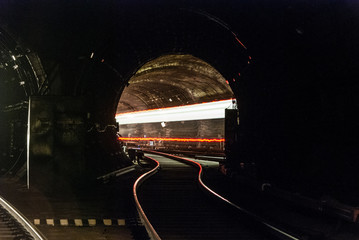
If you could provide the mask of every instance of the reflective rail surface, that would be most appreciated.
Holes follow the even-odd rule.
[[[158,161],[161,165],[161,170],[155,175],[143,183],[143,178],[140,180],[143,184],[140,191],[136,193],[137,201],[137,205],[141,200],[140,215],[145,215],[146,227],[152,239],[258,239],[273,239],[273,236],[278,239],[299,239],[263,221],[259,223],[254,223],[253,219],[257,222],[261,220],[249,212],[237,206],[219,195],[206,186],[202,180],[202,166],[198,163],[191,160],[180,158],[173,162],[172,155],[162,154],[162,156],[156,155],[147,155]],[[200,188],[204,189],[227,203],[227,207],[225,204],[219,204],[208,198],[208,196],[202,192]],[[159,163],[157,167],[143,177],[147,178],[159,170]],[[191,166],[189,164],[199,168],[199,172]],[[237,207],[234,212],[233,207]],[[249,214],[251,219],[247,219]],[[257,227],[261,224],[261,228]]]
[[[301,238],[298,236],[296,236],[288,231],[275,226],[259,216],[237,205],[219,194],[213,190],[204,183],[202,179],[203,173],[203,169],[201,164],[195,161],[177,156],[165,153],[152,151],[147,151],[147,152],[160,155],[163,156],[182,162],[190,164],[194,166],[198,167],[199,171],[198,176],[198,181],[201,188],[217,198],[241,212],[244,213],[251,218],[270,230],[271,233],[280,239],[291,240],[298,240]]]
[[[140,176],[136,181],[134,184],[133,189],[133,193],[136,206],[138,212],[142,223],[145,227],[148,234],[150,238],[154,240],[158,240],[161,239],[151,224],[142,208],[141,204],[139,202],[137,195],[137,191],[141,184],[148,178],[154,174],[159,170],[160,166],[159,162],[154,159],[147,157],[148,158],[153,161],[156,162],[156,167]]]
[[[46,239],[36,228],[32,226],[26,218],[9,203],[4,199],[0,196],[0,239],[5,240],[17,239],[26,240],[44,240]]]

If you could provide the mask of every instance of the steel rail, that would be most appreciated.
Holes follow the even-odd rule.
[[[148,234],[151,239],[152,240],[159,240],[161,239],[152,225],[148,219],[146,215],[139,202],[137,195],[137,190],[142,183],[147,179],[158,172],[160,168],[160,163],[156,160],[152,158],[148,157],[145,157],[157,163],[156,167],[145,173],[140,176],[135,182],[133,186],[133,194],[137,210],[139,214],[142,223],[145,227]]]
[[[46,238],[33,226],[32,225],[28,219],[24,216],[13,206],[7,201],[4,198],[0,197],[0,204],[15,220],[21,224],[24,228],[34,239],[35,240],[46,240]]]
[[[165,153],[147,150],[143,151],[146,152],[164,156],[176,160],[190,164],[199,168],[198,179],[199,184],[201,188],[208,192],[222,201],[223,201],[236,209],[245,214],[269,229],[270,230],[278,237],[284,240],[300,240],[300,236],[294,236],[294,234],[289,233],[285,230],[283,230],[278,227],[276,227],[261,217],[237,205],[226,198],[222,196],[213,190],[204,183],[202,179],[203,173],[203,169],[201,164],[195,161],[188,159],[180,157]]]

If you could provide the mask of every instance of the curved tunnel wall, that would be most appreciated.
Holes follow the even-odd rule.
[[[29,96],[39,95],[43,95],[47,84],[41,62],[37,54],[28,49],[26,45],[9,32],[8,28],[3,28],[0,24],[0,120],[1,124],[0,129],[0,134],[1,138],[0,143],[0,174],[14,174],[23,164],[26,158],[26,143],[27,121],[28,104]]]
[[[177,106],[214,101],[217,100],[229,99],[234,96],[228,84],[221,74],[211,66],[203,61],[190,55],[179,54],[173,55],[174,54],[161,56],[143,65],[130,79],[121,97],[116,113]]]

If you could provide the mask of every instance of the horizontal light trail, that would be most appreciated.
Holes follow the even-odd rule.
[[[127,124],[146,123],[162,122],[185,121],[194,120],[217,119],[221,119],[225,117],[225,109],[233,106],[232,99],[227,99],[229,100],[224,100],[205,103],[196,104],[183,106],[148,110],[133,112],[126,113],[116,114],[116,121],[121,125]]]
[[[150,137],[145,137],[147,138],[139,137],[118,137],[118,140],[125,141],[165,141],[184,142],[223,142],[226,140],[222,138],[207,139],[209,138],[168,138]]]

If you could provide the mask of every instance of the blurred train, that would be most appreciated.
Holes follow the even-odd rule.
[[[120,136],[118,139],[123,142],[123,145],[127,148],[144,148],[148,149],[170,151],[195,152],[204,153],[212,155],[224,155],[225,144],[224,133],[224,119],[214,119],[212,120],[204,120],[180,122],[172,122],[167,124],[165,128],[158,124],[154,123],[140,124],[136,124],[125,126],[120,126],[119,131]]]
[[[233,108],[234,101],[231,99],[218,101],[175,107],[117,114],[116,119],[119,124],[119,130],[120,140],[124,142],[124,146],[133,147],[147,148],[156,150],[198,152],[215,155],[224,155],[225,145],[224,133],[225,127],[225,108]]]

